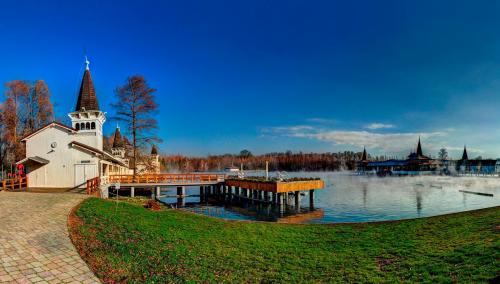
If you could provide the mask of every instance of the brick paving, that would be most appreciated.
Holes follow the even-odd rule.
[[[82,200],[86,198],[86,195],[71,193],[56,193],[0,192],[0,283],[99,283],[99,281],[80,257],[70,240],[67,225],[67,217],[71,209]]]

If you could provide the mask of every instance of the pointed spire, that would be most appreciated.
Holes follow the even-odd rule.
[[[117,125],[117,127],[114,134],[113,145],[112,147],[115,148],[124,148],[124,141],[121,135],[120,129]]]
[[[468,160],[468,156],[465,144],[464,146],[463,154],[462,156],[462,160]]]
[[[89,68],[90,63],[86,57],[86,69],[83,76],[80,88],[76,107],[74,111],[80,111],[84,110],[86,111],[95,110],[99,110],[99,107],[91,75]]]
[[[364,148],[362,156],[362,160],[361,158],[362,161],[367,161],[367,154],[365,146]]]
[[[85,58],[86,70],[89,70],[90,61],[88,59],[86,55]]]
[[[419,156],[423,156],[423,154],[421,145],[420,136],[419,137],[417,148],[417,152],[416,155]]]
[[[158,155],[158,151],[156,145],[153,145],[151,151],[151,155]]]

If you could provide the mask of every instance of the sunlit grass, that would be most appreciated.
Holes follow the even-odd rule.
[[[75,242],[99,277],[107,281],[150,282],[179,282],[189,281],[218,282],[222,281],[237,282],[449,282],[485,282],[499,274],[500,245],[499,234],[500,207],[451,215],[406,221],[371,224],[313,225],[294,225],[251,222],[230,222],[173,210],[154,212],[145,209],[138,205],[97,199],[89,199],[83,203],[76,213],[84,223],[72,232],[84,237]]]

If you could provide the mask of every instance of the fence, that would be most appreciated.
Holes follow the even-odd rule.
[[[2,189],[5,190],[12,190],[26,188],[28,187],[28,178],[27,176],[25,177],[20,177],[2,180]]]

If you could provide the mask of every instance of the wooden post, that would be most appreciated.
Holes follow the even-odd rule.
[[[294,197],[295,199],[295,208],[296,210],[300,208],[300,193],[299,191],[295,191]]]
[[[231,202],[233,197],[232,192],[232,188],[231,186],[227,186],[228,198],[229,202]]]
[[[278,205],[282,206],[283,204],[283,193],[277,193],[277,199]]]
[[[161,188],[160,187],[156,187],[156,197],[157,199],[160,195]]]
[[[177,187],[177,195],[180,196],[184,196],[185,194],[185,188],[184,186],[181,186]]]
[[[309,194],[310,208],[312,211],[314,208],[314,189],[310,189],[312,190],[309,190]]]
[[[131,189],[130,193],[131,197],[135,197],[135,187],[131,187]]]

